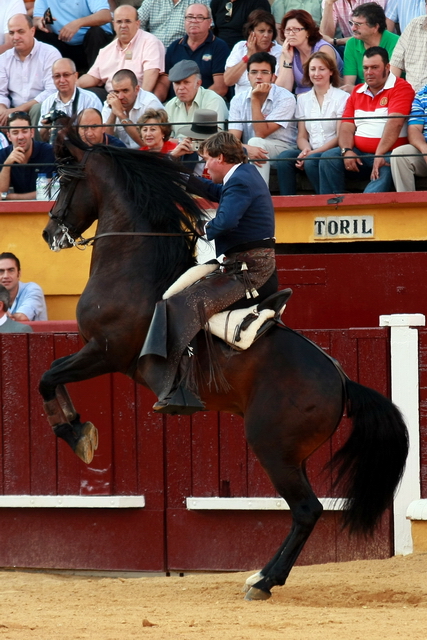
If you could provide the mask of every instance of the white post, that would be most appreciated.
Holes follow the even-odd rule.
[[[411,523],[406,517],[408,507],[411,502],[420,498],[420,445],[419,422],[419,377],[418,354],[418,330],[410,327],[425,326],[425,316],[421,314],[395,314],[380,316],[380,326],[390,326],[391,370],[391,394],[392,400],[399,408],[406,422],[409,433],[409,453],[403,478],[394,500],[394,555],[405,555],[413,552],[413,546],[411,532]]]

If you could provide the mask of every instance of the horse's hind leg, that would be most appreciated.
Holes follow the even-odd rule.
[[[39,387],[40,392],[44,400],[44,406],[49,422],[56,436],[62,438],[72,449],[81,460],[88,464],[92,461],[95,451],[98,446],[98,431],[91,422],[81,423],[79,415],[76,411],[64,385],[65,382],[73,382],[91,378],[109,372],[106,363],[89,343],[81,351],[75,354],[61,358],[52,363],[51,368],[43,374]]]

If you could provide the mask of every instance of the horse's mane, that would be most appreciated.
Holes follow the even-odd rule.
[[[127,212],[134,224],[134,230],[138,229],[142,220],[148,221],[152,231],[162,233],[180,233],[190,230],[191,234],[180,238],[155,238],[156,248],[154,262],[154,276],[161,290],[165,289],[175,277],[195,263],[194,252],[197,239],[196,222],[206,220],[206,215],[200,204],[188,191],[195,192],[196,186],[192,181],[188,184],[188,176],[182,166],[162,154],[122,148],[111,145],[95,145],[90,147],[83,142],[73,126],[69,126],[57,139],[55,153],[59,161],[58,173],[65,177],[74,177],[79,169],[67,146],[67,141],[81,150],[90,150],[90,154],[98,154],[110,160],[112,165],[111,178],[117,189],[121,189],[127,202],[131,203]]]

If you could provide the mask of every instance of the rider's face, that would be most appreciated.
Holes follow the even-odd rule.
[[[213,182],[218,184],[222,183],[223,179],[225,175],[228,171],[229,167],[225,165],[222,153],[217,157],[211,157],[208,153],[204,153],[204,158],[206,162],[206,167]]]

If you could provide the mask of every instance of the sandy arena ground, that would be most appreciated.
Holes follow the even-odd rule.
[[[249,573],[210,574],[163,577],[101,577],[16,571],[0,571],[0,640],[125,640],[139,638],[146,640],[241,640],[274,640],[281,638],[288,640],[427,640],[427,553],[385,560],[356,562],[300,567],[294,569],[285,588],[275,588],[273,598],[264,602],[244,602],[241,587]]]

